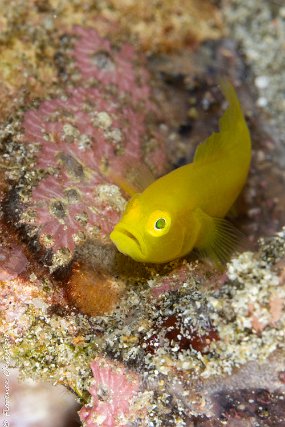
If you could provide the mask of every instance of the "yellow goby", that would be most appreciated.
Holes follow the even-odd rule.
[[[233,205],[246,182],[251,160],[251,141],[249,132],[235,89],[228,81],[221,84],[223,93],[229,104],[219,122],[219,132],[213,134],[197,147],[193,162],[177,169],[154,181],[141,193],[135,194],[128,203],[121,219],[112,232],[110,238],[120,251],[137,261],[155,263],[164,263],[186,255],[195,248],[220,262],[227,261],[237,240],[237,234],[235,228],[224,218]]]

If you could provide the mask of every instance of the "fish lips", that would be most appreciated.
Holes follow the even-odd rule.
[[[126,227],[118,223],[110,234],[110,238],[120,252],[126,255],[130,256],[134,259],[138,261],[142,261],[145,257],[146,252],[145,247],[142,241],[143,240],[139,238],[138,234]]]

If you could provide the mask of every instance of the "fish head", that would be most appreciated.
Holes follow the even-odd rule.
[[[144,194],[136,194],[128,203],[125,211],[121,219],[112,232],[110,236],[111,239],[119,251],[139,262],[162,263],[172,260],[181,256],[181,251],[184,241],[184,231],[177,215],[170,209],[156,202],[152,204],[145,200]]]

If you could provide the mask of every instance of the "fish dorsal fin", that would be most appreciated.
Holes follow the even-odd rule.
[[[201,224],[201,234],[196,247],[202,256],[208,256],[218,264],[225,264],[230,258],[234,251],[238,248],[243,237],[242,233],[231,224],[228,220],[221,218],[215,218],[210,216],[200,209],[196,209],[195,213]]]
[[[243,141],[250,147],[250,138],[249,133],[243,114],[235,89],[230,82],[226,80],[220,83],[222,91],[229,104],[223,115],[219,121],[219,132],[214,132],[203,142],[197,147],[194,158],[195,163],[199,162],[199,163],[211,160],[216,158],[220,158],[223,154],[230,150],[232,150],[235,145],[239,146],[241,141]]]
[[[124,169],[124,174],[116,172],[116,168],[110,167],[108,172],[106,174],[111,181],[115,184],[119,186],[124,192],[130,196],[132,196],[137,193],[140,193],[146,189],[151,183],[155,181],[155,177],[150,170],[145,164],[142,163],[137,165],[125,165],[123,169]]]

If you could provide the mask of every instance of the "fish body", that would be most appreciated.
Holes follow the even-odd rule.
[[[195,248],[221,262],[225,261],[231,252],[237,240],[237,233],[231,224],[224,218],[235,202],[246,181],[250,165],[251,155],[251,143],[249,131],[241,109],[240,104],[233,86],[226,81],[221,87],[229,105],[219,122],[220,129],[218,133],[214,133],[197,147],[193,162],[177,169],[154,181],[141,193],[135,194],[128,203],[125,211],[120,221],[115,227],[110,236],[112,240],[120,251],[141,262],[162,263],[167,262],[185,255]]]

